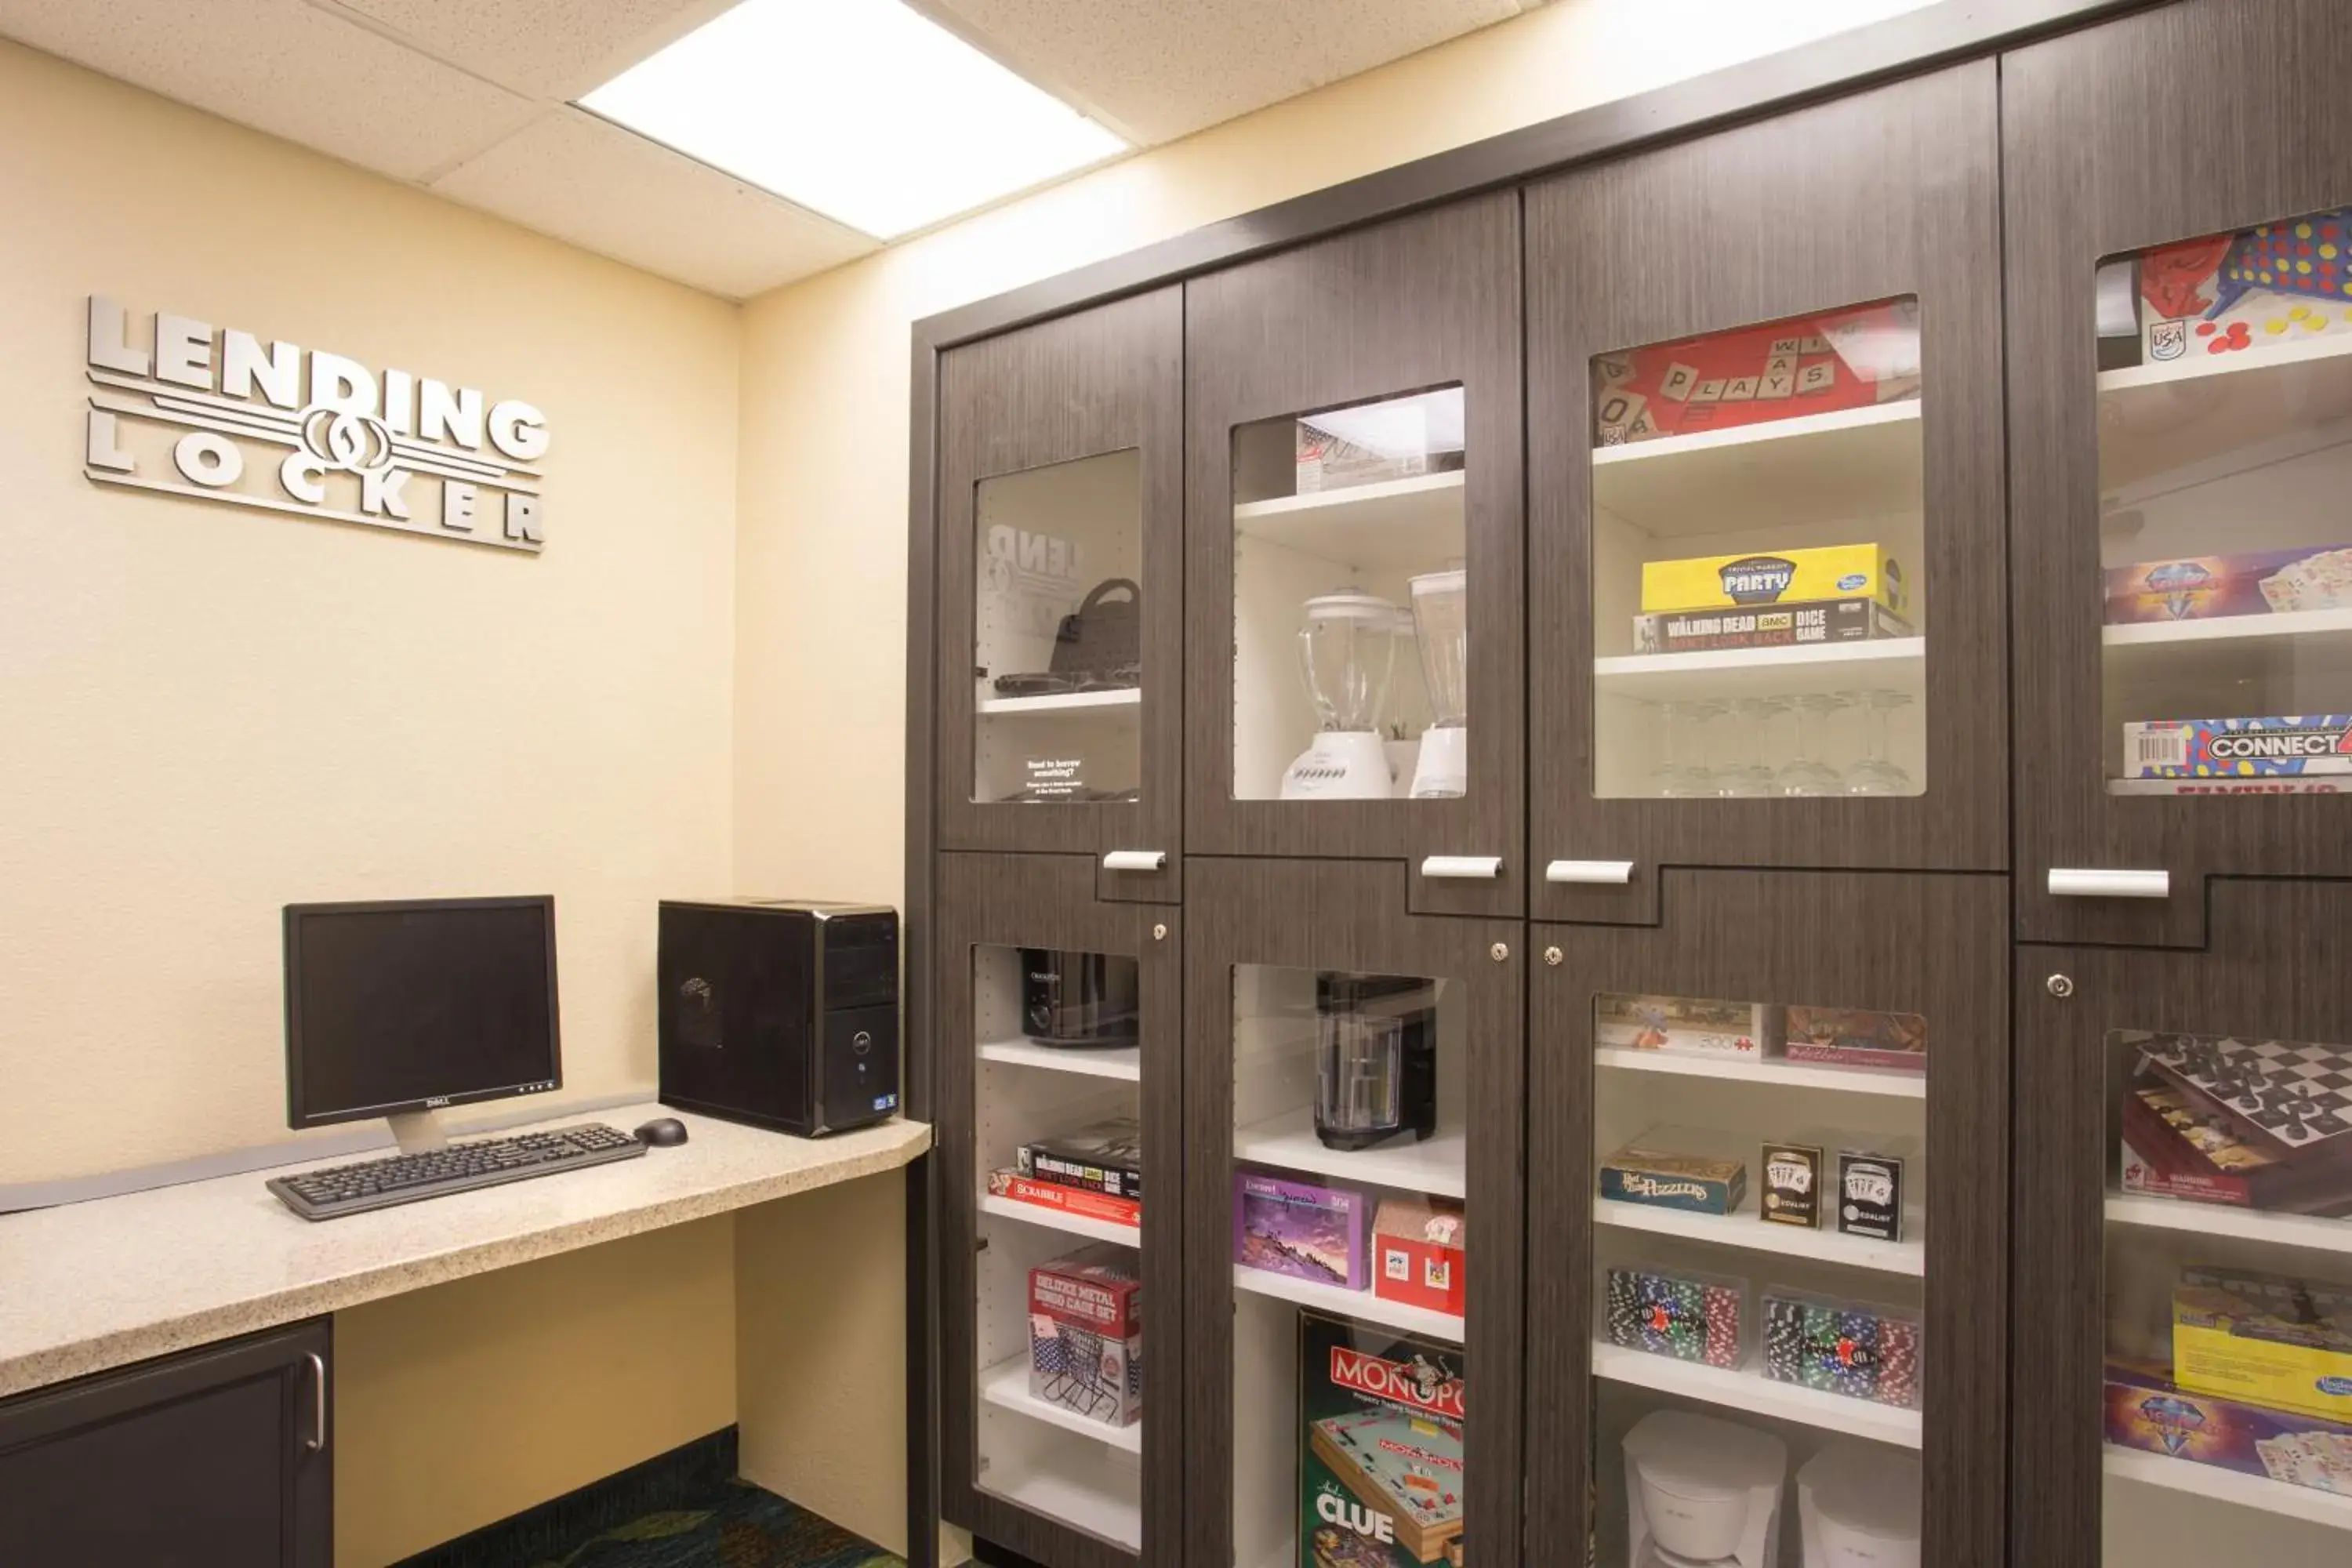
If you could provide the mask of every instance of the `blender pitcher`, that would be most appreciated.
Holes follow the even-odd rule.
[[[1279,795],[1285,799],[1360,799],[1391,797],[1395,793],[1380,727],[1394,657],[1396,605],[1376,595],[1348,590],[1307,600],[1299,641],[1302,679],[1318,718],[1318,731],[1309,747],[1286,770]]]
[[[1420,658],[1433,721],[1423,736],[1410,793],[1412,798],[1453,798],[1465,795],[1467,768],[1466,574],[1462,568],[1413,577],[1410,584]]]
[[[1327,972],[1317,976],[1318,1087],[1313,1122],[1318,1140],[1328,1148],[1348,1151],[1367,1149],[1403,1134],[1424,1140],[1434,1132],[1436,1118],[1434,986],[1415,978]]]

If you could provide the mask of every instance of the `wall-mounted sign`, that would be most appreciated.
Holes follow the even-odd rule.
[[[378,373],[351,358],[161,311],[136,339],[120,302],[92,296],[88,315],[89,405],[85,474],[92,481],[533,552],[542,549],[544,519],[538,462],[550,444],[544,416],[528,402],[486,400],[484,393],[390,369]]]

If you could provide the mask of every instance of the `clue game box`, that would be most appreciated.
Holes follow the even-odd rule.
[[[1465,1364],[1460,1347],[1414,1336],[1399,1335],[1307,1310],[1299,1314],[1299,1568],[1413,1568],[1440,1562],[1455,1568],[1463,1564]]]

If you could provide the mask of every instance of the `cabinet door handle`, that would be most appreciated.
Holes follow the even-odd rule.
[[[1496,879],[1501,876],[1502,858],[1488,856],[1431,856],[1424,858],[1421,867],[1422,875],[1427,879]]]
[[[2047,873],[2047,889],[2050,896],[2066,897],[2165,899],[2169,895],[2169,871],[2159,869],[2104,869],[2052,868]]]
[[[324,1450],[327,1445],[328,1412],[328,1371],[321,1356],[316,1352],[309,1352],[306,1357],[312,1373],[313,1413],[312,1432],[304,1446],[307,1451],[316,1453]]]
[[[1556,859],[1547,864],[1545,878],[1549,884],[1591,884],[1603,885],[1630,883],[1635,862],[1629,860]]]
[[[1139,849],[1118,849],[1107,852],[1102,856],[1101,863],[1104,868],[1116,871],[1157,871],[1165,868],[1167,858],[1165,851]]]

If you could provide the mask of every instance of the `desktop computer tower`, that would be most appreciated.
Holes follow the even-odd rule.
[[[679,1109],[803,1136],[816,1136],[885,1120],[898,1111],[899,1094],[898,920],[888,907],[740,899],[723,902],[664,901],[659,907],[657,1027],[659,1100]]]

